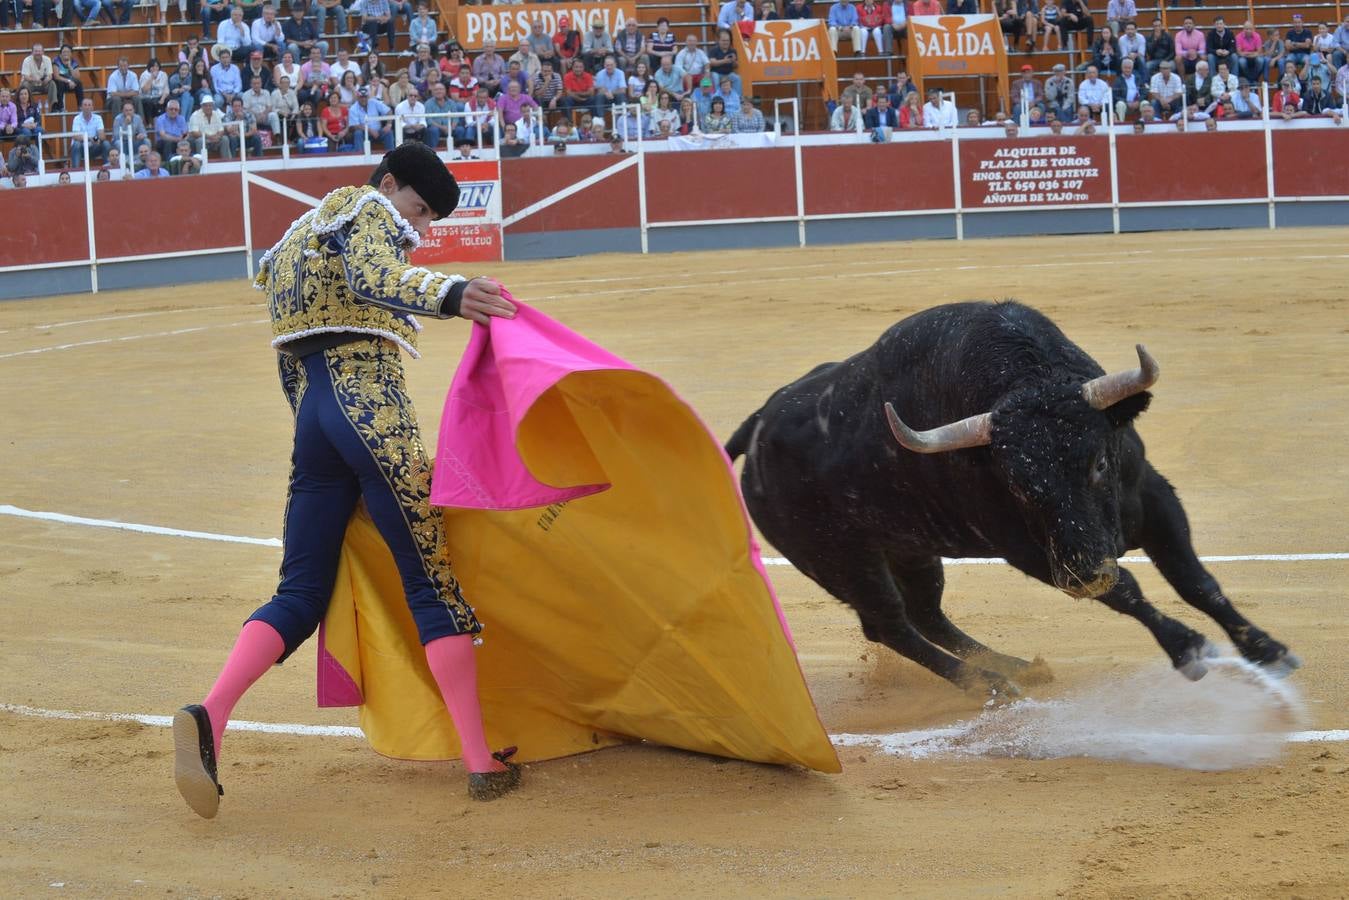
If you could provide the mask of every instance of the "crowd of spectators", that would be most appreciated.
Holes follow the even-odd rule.
[[[694,33],[678,37],[664,16],[649,30],[631,18],[613,35],[600,20],[582,31],[561,14],[552,34],[536,19],[528,36],[512,49],[487,43],[473,54],[442,32],[426,1],[296,0],[282,16],[271,0],[199,0],[194,11],[179,0],[179,17],[201,25],[170,60],[151,59],[139,72],[123,56],[105,81],[101,110],[68,43],[53,56],[37,43],[21,63],[17,89],[0,89],[0,138],[13,144],[0,158],[0,175],[33,173],[45,110],[70,112],[69,164],[97,164],[138,178],[198,172],[204,158],[255,156],[286,143],[297,153],[391,148],[400,136],[470,157],[476,148],[496,143],[502,156],[519,155],[542,141],[561,153],[568,144],[703,134],[763,132],[768,126],[761,104],[742,81],[732,33],[757,19],[819,17],[808,0],[729,0],[716,12],[717,38],[706,47]],[[1028,63],[1012,86],[1012,107],[992,119],[1079,130],[1095,128],[1107,111],[1117,120],[1147,123],[1260,118],[1264,113],[1260,84],[1269,83],[1269,114],[1286,118],[1323,115],[1339,118],[1349,96],[1349,18],[1310,29],[1296,13],[1290,29],[1229,29],[1220,15],[1203,31],[1189,15],[1173,34],[1156,17],[1147,31],[1140,30],[1134,0],[1110,0],[1099,29],[1082,0],[993,0],[1010,50],[1021,40],[1028,51],[1083,34],[1082,63],[1073,73],[1061,63],[1042,81]],[[902,71],[894,81],[876,88],[859,72],[827,109],[831,131],[864,132],[884,141],[897,129],[953,127],[961,123],[955,106],[934,89],[922,98]],[[977,12],[977,0],[836,0],[822,15],[831,46],[847,40],[853,53],[891,55],[911,16]],[[69,0],[57,20],[126,22],[132,0]],[[0,28],[17,3],[35,25],[55,14],[45,0],[0,1]],[[377,49],[381,35],[391,52],[399,23],[411,39],[410,49],[386,62]]]

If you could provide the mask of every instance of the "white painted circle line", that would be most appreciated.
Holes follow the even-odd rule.
[[[77,516],[54,512],[30,510],[6,504],[0,504],[0,515],[74,525],[115,529],[147,534],[278,548],[282,546],[281,539],[241,536]],[[1206,563],[1349,561],[1349,552],[1318,552],[1316,553],[1224,555],[1202,556],[1199,561]],[[999,558],[949,558],[942,561],[947,565],[957,566],[976,565],[1005,565],[1006,561]],[[790,561],[782,557],[762,557],[765,566],[791,566]],[[1146,556],[1121,557],[1122,563],[1150,563]]]
[[[0,703],[0,712],[27,717],[73,721],[129,722],[152,727],[171,727],[173,717],[165,715],[110,713],[48,709],[15,704]],[[231,719],[226,730],[300,736],[360,738],[365,736],[360,728],[352,726],[315,725],[292,723],[270,723]],[[910,736],[916,742],[949,733],[955,735],[960,729],[934,729],[907,733],[879,734],[830,734],[831,742],[840,747],[864,746],[881,739],[900,741]],[[1292,732],[1285,739],[1293,743],[1349,742],[1349,729]]]

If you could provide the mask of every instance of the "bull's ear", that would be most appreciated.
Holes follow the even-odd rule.
[[[1114,428],[1120,428],[1130,423],[1147,409],[1153,397],[1150,392],[1144,391],[1126,398],[1105,409],[1104,412]]]

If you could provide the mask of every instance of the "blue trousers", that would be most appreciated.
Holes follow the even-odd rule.
[[[312,353],[298,360],[283,351],[278,357],[282,384],[295,416],[295,435],[279,585],[273,598],[249,617],[272,625],[285,640],[285,659],[314,632],[328,609],[347,523],[361,499],[392,554],[422,643],[442,637],[482,630],[451,569],[444,545],[442,516],[429,505],[431,469],[404,382],[398,347],[385,339],[371,338]]]

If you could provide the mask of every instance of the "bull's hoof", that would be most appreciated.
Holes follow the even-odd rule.
[[[972,669],[963,686],[972,694],[983,697],[986,706],[1000,705],[1020,698],[1022,693],[1017,684],[996,672],[982,669]]]
[[[1273,677],[1282,679],[1291,676],[1294,671],[1302,667],[1302,661],[1298,656],[1290,651],[1285,650],[1279,657],[1267,663],[1262,664],[1262,668]]]
[[[1017,674],[1017,678],[1020,683],[1030,686],[1034,686],[1051,683],[1054,679],[1053,671],[1042,657],[1036,656],[1034,660],[1027,665],[1025,669]]]
[[[1197,681],[1203,678],[1209,670],[1204,660],[1218,657],[1220,653],[1219,647],[1206,640],[1199,646],[1187,648],[1174,667],[1189,681]]]

